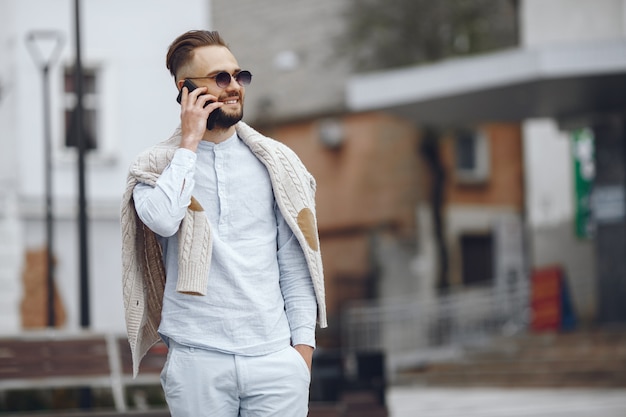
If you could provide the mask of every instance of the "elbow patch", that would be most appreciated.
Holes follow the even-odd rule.
[[[197,212],[205,211],[204,210],[200,203],[192,196],[191,199],[189,206],[188,205],[189,210]]]
[[[318,252],[319,248],[317,238],[315,220],[313,213],[309,208],[303,208],[298,214],[297,220],[299,228],[302,231],[307,243],[311,249]]]

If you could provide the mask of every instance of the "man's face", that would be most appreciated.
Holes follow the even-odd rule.
[[[199,87],[207,87],[209,94],[216,96],[218,100],[225,103],[221,108],[214,110],[217,114],[215,118],[215,129],[227,129],[242,119],[243,115],[243,106],[245,90],[233,77],[241,70],[235,58],[228,48],[220,46],[204,46],[195,49],[190,63],[179,70],[177,83],[180,90],[185,78],[190,78]],[[231,75],[230,83],[225,87],[218,87],[215,78],[202,78],[214,76],[221,72],[225,72]]]

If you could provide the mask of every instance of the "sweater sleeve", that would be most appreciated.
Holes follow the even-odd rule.
[[[175,153],[169,165],[163,170],[154,187],[143,183],[138,183],[133,190],[133,197],[137,213],[142,222],[148,226],[151,230],[161,236],[168,237],[176,233],[191,201],[191,197],[194,186],[194,181],[193,177],[196,159],[196,154],[190,150],[179,148]]]

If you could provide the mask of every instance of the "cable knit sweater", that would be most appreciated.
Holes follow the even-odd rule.
[[[155,234],[141,222],[136,213],[132,196],[135,185],[140,182],[154,186],[161,172],[167,167],[180,143],[182,133],[178,128],[170,138],[141,153],[130,168],[121,207],[123,291],[126,325],[133,363],[133,374],[137,375],[140,362],[150,348],[159,341],[158,328],[160,321],[165,278],[162,254]],[[266,167],[269,173],[278,207],[302,247],[314,286],[318,307],[318,322],[321,328],[327,326],[323,272],[315,212],[315,181],[294,152],[283,144],[260,134],[243,122],[236,124],[236,133]],[[209,223],[200,204],[193,197],[179,228],[179,275],[176,289],[180,292],[200,296],[209,291],[208,279],[212,250],[212,241]]]

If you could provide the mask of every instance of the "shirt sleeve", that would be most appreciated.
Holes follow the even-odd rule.
[[[298,241],[277,207],[275,207],[278,230],[278,261],[280,272],[280,284],[285,304],[285,308],[291,332],[292,345],[302,344],[315,347],[315,329],[317,317],[317,304],[313,284],[303,251]]]
[[[142,183],[138,183],[133,190],[133,197],[137,213],[142,222],[148,226],[151,230],[161,236],[168,237],[176,233],[190,203],[194,184],[194,174],[196,159],[196,153],[187,149],[179,148],[175,153],[170,163],[161,174],[156,183],[155,187]]]

